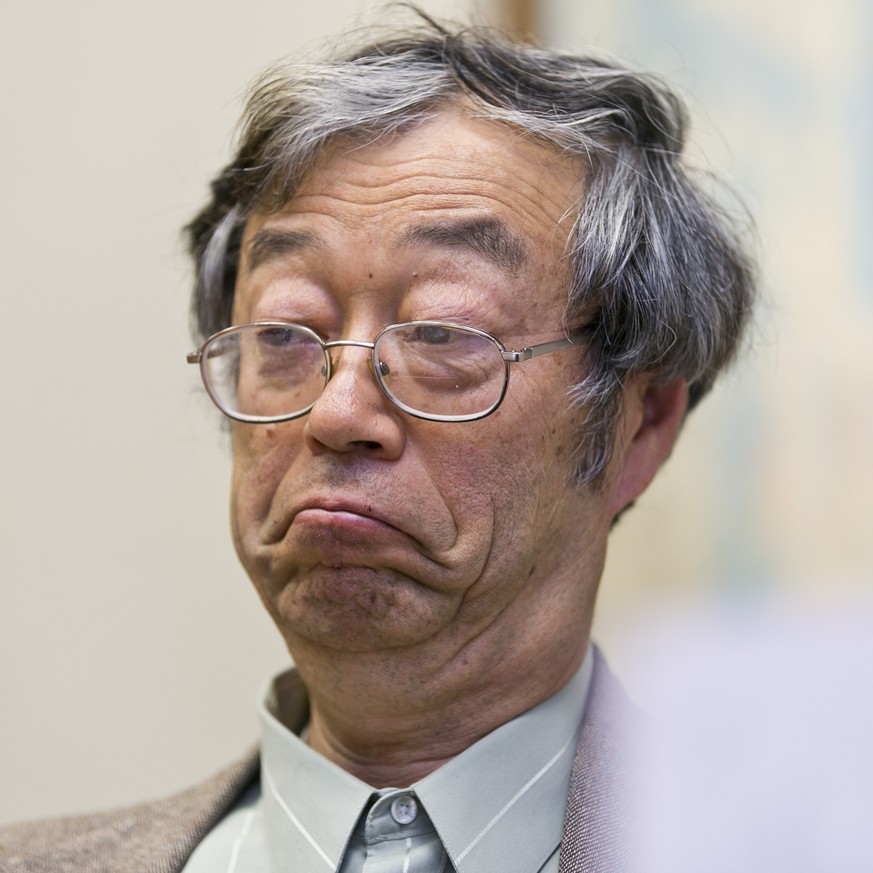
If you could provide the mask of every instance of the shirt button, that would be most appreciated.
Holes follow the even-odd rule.
[[[398,824],[403,825],[409,824],[414,821],[418,813],[418,809],[416,801],[414,797],[407,795],[403,795],[394,799],[390,809],[392,817]]]

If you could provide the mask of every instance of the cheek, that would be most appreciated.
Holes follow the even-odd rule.
[[[232,431],[233,443],[233,464],[231,497],[232,519],[236,541],[252,533],[251,526],[262,523],[268,515],[272,501],[297,451],[295,447],[303,437],[299,434],[290,434],[286,432],[292,423],[281,425],[259,425],[255,427],[235,423]]]
[[[568,438],[561,439],[558,424],[541,426],[543,419],[534,413],[528,421],[501,409],[488,418],[459,429],[456,441],[438,455],[438,463],[431,467],[431,478],[438,483],[446,501],[450,504],[461,538],[488,536],[491,559],[503,565],[515,560],[539,538],[550,522],[550,507],[557,494],[564,492],[571,477],[572,446]]]
[[[480,459],[481,468],[487,473],[502,527],[517,531],[526,524],[536,537],[541,535],[544,527],[550,525],[564,496],[576,492],[573,477],[574,461],[581,424],[579,411],[569,409],[566,397],[566,379],[550,380],[545,387],[541,382],[523,375],[509,386],[516,391],[513,406],[495,413],[488,433],[483,435],[484,450]]]

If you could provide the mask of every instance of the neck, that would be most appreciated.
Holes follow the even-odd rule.
[[[294,658],[310,691],[311,713],[307,742],[316,751],[370,786],[404,788],[428,775],[491,732],[552,696],[568,682],[583,661],[587,645],[586,635],[563,650],[560,663],[546,655],[525,659],[526,663],[513,664],[506,660],[483,667],[479,659],[469,657],[435,671],[410,653],[390,652],[390,663],[384,663],[386,656],[355,655],[333,659],[330,684],[301,657]]]

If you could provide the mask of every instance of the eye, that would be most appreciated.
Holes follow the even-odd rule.
[[[279,348],[286,347],[300,341],[301,336],[300,332],[291,328],[275,327],[258,329],[257,337],[260,344]]]
[[[418,325],[412,338],[414,340],[431,345],[441,345],[449,343],[454,337],[456,332],[449,328],[436,325]]]

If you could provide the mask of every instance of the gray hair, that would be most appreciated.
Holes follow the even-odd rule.
[[[739,224],[695,182],[681,160],[688,120],[681,100],[656,77],[627,70],[613,61],[520,45],[483,29],[450,30],[422,15],[418,25],[327,61],[272,69],[256,84],[246,108],[237,156],[212,182],[212,199],[185,230],[197,273],[191,312],[197,333],[203,338],[230,324],[241,237],[246,220],[253,212],[276,210],[289,200],[323,149],[338,140],[366,144],[412,129],[448,103],[462,101],[479,117],[498,121],[581,159],[586,184],[568,249],[571,276],[566,317],[571,325],[583,318],[595,327],[584,375],[570,395],[587,413],[576,459],[579,482],[601,483],[610,458],[626,377],[643,372],[660,384],[681,376],[689,383],[691,408],[704,396],[738,347],[753,302],[754,270],[742,244]]]

